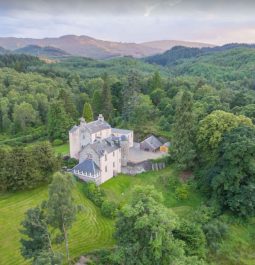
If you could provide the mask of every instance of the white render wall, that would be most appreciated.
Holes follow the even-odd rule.
[[[96,133],[91,134],[91,138],[92,142],[93,143],[96,139],[97,138],[105,139],[111,136],[111,128],[107,129],[105,129],[100,131]]]
[[[116,174],[121,172],[121,149],[118,149],[113,152],[109,153],[105,153],[105,155],[100,158],[101,179],[101,183],[103,183],[111,178],[116,175]],[[105,161],[105,157],[106,155],[106,159]],[[106,168],[107,166],[107,170],[106,172]]]
[[[69,133],[69,137],[70,153],[70,157],[72,158],[79,159],[79,152],[81,148],[80,143],[80,135],[79,130],[80,132],[79,127],[77,130],[71,133],[70,131]]]

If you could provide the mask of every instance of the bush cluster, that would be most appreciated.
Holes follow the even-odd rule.
[[[99,207],[103,216],[110,218],[114,218],[116,215],[116,214],[118,207],[116,203],[114,202],[109,201],[105,199],[105,193],[101,190],[99,186],[92,182],[87,182],[89,183],[84,183],[83,190],[84,193],[86,197],[92,201],[95,205]]]

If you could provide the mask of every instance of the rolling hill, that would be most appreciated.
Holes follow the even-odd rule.
[[[14,50],[12,53],[24,54],[36,56],[49,57],[63,57],[70,56],[70,54],[69,54],[63,50],[62,50],[58,48],[48,46],[46,47],[41,47],[37,45],[30,45]]]
[[[212,45],[208,44],[196,43],[192,42],[164,41],[159,41],[143,43],[140,44],[136,43],[129,43],[106,41],[101,40],[93,38],[86,36],[66,35],[61,37],[55,38],[50,38],[38,39],[26,38],[4,37],[0,38],[0,46],[6,49],[14,50],[26,47],[26,46],[35,45],[42,47],[46,47],[48,46],[57,48],[62,50],[72,55],[79,56],[88,57],[96,59],[105,59],[113,57],[124,56],[132,56],[137,58],[144,57],[164,52],[165,51],[178,44],[189,47],[211,47]]]

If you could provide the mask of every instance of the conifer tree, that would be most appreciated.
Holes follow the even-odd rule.
[[[65,90],[63,88],[60,92],[59,96],[58,98],[64,103],[63,105],[66,112],[68,114],[74,119],[77,118],[77,111],[73,100],[69,93]]]
[[[84,106],[83,113],[83,117],[84,117],[86,122],[90,122],[93,121],[93,114],[91,106],[89,103],[85,103]]]
[[[127,122],[129,122],[131,117],[134,110],[137,105],[138,101],[137,102],[137,97],[140,91],[140,80],[138,75],[135,71],[131,71],[128,75],[127,80],[127,82],[123,89],[122,94],[123,105],[122,112],[123,119]]]
[[[108,120],[111,118],[113,110],[112,100],[111,89],[109,83],[109,79],[107,74],[106,73],[103,77],[104,85],[103,83],[102,98],[103,105],[102,108],[102,113],[107,121]]]
[[[68,132],[73,123],[72,119],[70,117],[66,112],[63,105],[62,101],[55,101],[51,103],[48,116],[48,131],[49,137],[51,140],[58,139],[67,140]]]
[[[92,104],[93,112],[95,117],[99,116],[98,115],[102,113],[102,94],[100,90],[96,90],[93,95]]]
[[[196,155],[194,144],[194,119],[193,115],[192,110],[193,101],[192,96],[189,92],[185,91],[182,95],[180,100],[177,104],[175,115],[175,119],[173,127],[172,145],[170,151],[172,157],[177,164],[178,167],[183,170],[192,168],[194,164],[194,159]]]

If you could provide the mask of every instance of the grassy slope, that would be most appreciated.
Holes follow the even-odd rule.
[[[47,187],[41,187],[43,188],[36,189],[32,191],[28,191],[11,194],[0,195],[0,207],[1,211],[0,218],[0,265],[27,264],[20,255],[19,248],[20,233],[19,232],[21,220],[24,218],[24,214],[26,210],[38,204],[43,200],[47,198]],[[112,235],[113,231],[113,222],[101,216],[99,210],[89,201],[84,197],[80,190],[80,184],[77,184],[78,186],[74,193],[77,203],[84,206],[84,210],[78,214],[77,220],[70,232],[69,238],[70,242],[70,252],[72,257],[78,256],[83,253],[96,249],[104,247],[109,247],[113,245]],[[64,247],[61,248],[64,252]]]
[[[22,258],[19,253],[19,243],[20,235],[18,231],[20,222],[23,218],[25,211],[47,198],[47,187],[43,187],[35,190],[13,194],[0,195],[0,207],[1,211],[0,220],[0,228],[5,227],[5,229],[0,229],[0,265],[19,264],[27,264]],[[185,218],[186,214],[199,206],[204,199],[191,187],[188,199],[181,201],[177,200],[174,194],[174,190],[170,188],[169,191],[163,181],[163,176],[174,176],[178,173],[173,168],[168,168],[161,171],[144,173],[137,176],[129,176],[121,175],[107,182],[102,185],[108,199],[124,204],[130,199],[132,188],[136,185],[154,185],[157,189],[163,193],[165,206],[172,208],[180,216]],[[77,203],[85,206],[85,211],[79,213],[77,220],[70,233],[70,251],[73,258],[85,253],[99,248],[112,246],[114,243],[112,238],[113,228],[113,221],[103,218],[98,209],[89,201],[84,196],[81,191],[82,184],[78,183],[75,192],[75,196]],[[210,260],[218,265],[250,265],[254,264],[255,242],[254,244],[255,232],[254,219],[252,224],[233,224],[230,226],[229,237],[225,241],[220,253],[212,256]],[[62,246],[62,250],[64,253],[64,247]]]
[[[174,194],[174,189],[168,189],[162,181],[162,176],[176,176],[177,172],[173,169],[168,168],[158,172],[149,172],[133,177],[122,175],[110,180],[102,185],[103,189],[105,190],[106,194],[109,199],[124,204],[130,199],[132,188],[136,185],[153,185],[160,191],[161,191],[164,197],[164,203],[166,207],[171,207],[178,216],[185,218],[186,214],[196,209],[202,203],[203,199],[195,190],[191,188],[189,196],[186,200],[179,201]],[[244,224],[238,224],[229,220],[229,229],[228,238],[223,242],[222,247],[219,253],[210,255],[209,260],[215,265],[254,265],[255,255],[255,218],[247,222],[242,223]]]

